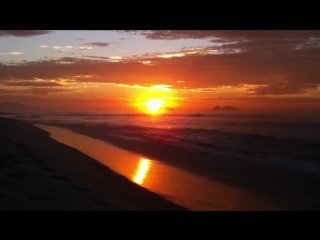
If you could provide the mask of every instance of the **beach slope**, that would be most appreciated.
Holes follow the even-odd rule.
[[[216,195],[222,199],[220,209],[235,209],[234,204],[228,203],[243,203],[235,210],[241,210],[250,209],[252,200],[262,210],[266,210],[273,206],[278,206],[275,210],[318,211],[320,210],[320,174],[312,174],[303,171],[284,168],[277,165],[267,165],[258,161],[252,161],[233,158],[229,156],[205,154],[176,147],[163,139],[152,138],[147,136],[139,141],[130,139],[125,136],[110,134],[107,129],[100,126],[86,126],[74,124],[52,123],[50,125],[71,130],[77,133],[103,140],[120,148],[137,153],[151,159],[156,159],[164,163],[184,170],[212,181],[222,183],[235,189],[249,190],[255,193],[259,198],[254,197],[247,201],[244,195],[240,195],[241,201],[237,198],[231,200],[227,193],[229,192],[226,188]],[[267,206],[259,200],[260,196],[270,202]],[[319,165],[315,164],[315,171]],[[303,161],[300,161],[303,170]],[[287,148],[293,148],[289,144]],[[300,163],[296,160],[295,163]]]
[[[0,210],[29,210],[48,211],[52,210],[59,211],[98,211],[102,210],[109,211],[178,211],[186,209],[168,201],[162,197],[143,188],[111,170],[95,160],[75,149],[62,144],[51,138],[48,133],[24,121],[0,118]]]

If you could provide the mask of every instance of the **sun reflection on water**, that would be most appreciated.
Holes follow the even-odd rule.
[[[150,169],[151,165],[151,160],[145,158],[141,158],[137,166],[135,173],[133,177],[133,181],[138,184],[141,185],[143,184],[144,180],[146,177]]]

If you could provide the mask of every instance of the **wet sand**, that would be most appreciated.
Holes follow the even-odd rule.
[[[247,190],[254,193],[271,204],[268,207],[263,201],[259,210],[277,210],[281,209],[286,210],[320,210],[320,177],[303,173],[265,165],[253,162],[237,160],[224,157],[218,157],[188,152],[160,141],[154,141],[149,139],[146,141],[133,141],[129,139],[125,139],[102,132],[97,128],[94,129],[89,127],[83,128],[66,124],[49,124],[51,125],[69,129],[75,132],[108,142],[123,149],[138,153],[150,159],[156,159],[168,165],[180,168],[192,173],[213,181],[222,183],[235,189]],[[223,190],[219,192],[219,197],[226,202],[235,203]],[[242,209],[238,207],[236,210],[246,210],[251,202],[255,202],[258,198],[254,198],[247,201],[248,206],[242,205]],[[242,195],[238,195],[238,201],[245,202],[244,199],[240,200]],[[254,204],[259,205],[257,202]]]
[[[150,210],[161,211],[180,211],[186,209],[169,201],[114,172],[94,159],[73,148],[60,143],[51,138],[48,133],[26,122],[10,119],[0,118],[0,210],[5,211],[52,211],[146,211]]]
[[[200,211],[206,211],[255,210],[284,210],[284,209],[274,205],[260,194],[255,192],[227,185],[221,182],[207,179],[200,176],[166,164],[156,159],[149,159],[140,154],[135,153],[121,149],[101,140],[96,139],[61,128],[51,126],[35,125],[38,127],[49,132],[52,138],[62,143],[75,148],[105,165],[136,183],[154,192],[163,196],[169,200],[178,204],[186,207],[191,210]]]

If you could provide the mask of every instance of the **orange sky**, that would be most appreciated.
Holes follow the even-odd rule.
[[[297,110],[320,111],[320,31],[230,31],[198,30],[112,31],[34,31],[0,30],[1,43],[0,48],[0,101],[9,101],[23,103],[31,108],[73,110],[104,110],[116,112],[145,112],[144,104],[148,99],[155,98],[162,99],[165,103],[163,111],[182,113],[207,111],[217,105],[230,105],[243,110]],[[23,44],[27,48],[20,48]]]

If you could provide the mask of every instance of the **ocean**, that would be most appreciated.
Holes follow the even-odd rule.
[[[298,178],[306,173],[316,182],[320,175],[320,114],[248,113],[238,112],[205,114],[173,115],[165,115],[153,116],[138,114],[114,114],[99,112],[29,112],[16,114],[2,114],[3,117],[25,120],[35,124],[50,132],[52,137],[58,141],[75,148],[96,159],[120,174],[148,189],[159,194],[172,201],[193,210],[206,210],[269,209],[286,208],[289,202],[281,203],[283,197],[281,191],[276,190],[284,185],[286,189],[294,189],[297,195],[300,190],[303,197],[305,187]],[[182,149],[185,154],[192,153],[191,158],[186,160],[185,156],[181,158],[177,155],[169,160],[158,158],[164,150],[170,155],[172,150],[171,146]],[[111,140],[111,145],[105,144],[101,140],[123,139],[126,146],[114,144]],[[272,188],[264,188],[262,181],[274,181]],[[156,144],[156,148],[145,149],[149,141]],[[298,176],[287,174],[287,170],[299,172],[303,174]],[[308,195],[316,194],[308,184]],[[270,176],[264,165],[270,166],[269,170],[275,175]],[[136,155],[131,155],[129,150],[131,146]],[[153,151],[158,152],[152,157],[147,155]],[[274,204],[275,192],[279,199]],[[51,125],[57,127],[46,127],[42,125]],[[286,170],[279,173],[278,168]],[[234,166],[234,161],[241,163]],[[247,165],[246,161],[255,162]],[[112,144],[124,149],[115,148]]]
[[[7,117],[25,120],[40,124],[59,124],[66,127],[75,126],[101,132],[135,141],[142,139],[149,139],[156,140],[160,143],[170,144],[184,149],[202,154],[226,155],[230,157],[246,159],[293,169],[318,172],[318,167],[313,167],[320,162],[320,113],[257,113],[237,111],[233,112],[216,112],[208,114],[181,114],[161,115],[127,114],[114,114],[98,111],[94,112],[33,112],[2,115]]]
[[[211,130],[218,130],[224,132],[243,134],[255,134],[265,136],[273,136],[279,138],[287,138],[320,141],[320,113],[280,114],[282,113],[272,114],[267,114],[261,113],[257,114],[251,113],[217,113],[213,114],[157,115],[153,116],[142,114],[113,114],[98,112],[41,112],[33,112],[14,114],[2,114],[3,116],[26,120],[39,120],[48,122],[73,123],[87,125],[102,125],[118,127],[143,127],[151,129],[180,129],[188,129],[199,130],[197,136],[205,136]],[[202,134],[198,134],[201,130]]]

